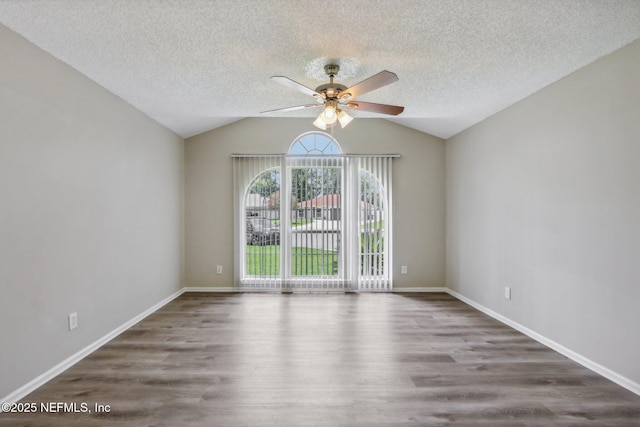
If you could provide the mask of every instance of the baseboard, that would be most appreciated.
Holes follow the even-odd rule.
[[[146,317],[155,312],[185,292],[183,288],[126,322],[104,336],[79,351],[8,395],[0,399],[0,402],[16,402],[46,383],[72,366],[108,342]],[[0,407],[0,413],[4,411]]]
[[[448,289],[445,287],[394,287],[392,291],[394,293],[447,293]]]
[[[183,288],[183,292],[205,292],[226,293],[249,292],[260,292],[260,289],[253,289],[249,290],[232,287],[215,287],[209,286],[205,287],[187,286]],[[398,288],[396,287],[390,292],[397,293],[447,293],[448,289],[445,287],[402,287]],[[281,293],[283,290],[277,290],[267,289],[261,291],[266,292],[274,292]],[[389,291],[380,291],[384,293]],[[323,292],[327,290],[319,290]],[[377,291],[371,291],[375,293]]]
[[[633,381],[575,352],[548,338],[476,302],[452,290],[447,288],[446,292],[463,302],[501,322],[513,328],[581,365],[597,373],[621,386],[640,396],[640,384]]]
[[[187,286],[183,288],[183,292],[204,292],[227,293],[231,293],[240,292],[240,290],[236,288],[232,287],[201,287]]]

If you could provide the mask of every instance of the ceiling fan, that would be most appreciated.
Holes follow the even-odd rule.
[[[331,82],[319,86],[314,90],[284,76],[274,76],[270,78],[283,85],[315,97],[316,103],[265,111],[261,113],[283,112],[324,106],[323,110],[313,124],[322,130],[335,125],[337,121],[343,129],[354,119],[343,110],[365,111],[393,115],[397,115],[403,112],[404,107],[385,104],[355,101],[354,98],[369,92],[398,81],[397,75],[388,71],[382,71],[348,88],[342,84],[334,83],[334,78],[339,72],[339,65],[329,64],[323,67]]]

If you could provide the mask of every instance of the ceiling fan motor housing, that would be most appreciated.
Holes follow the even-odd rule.
[[[329,83],[317,87],[315,90],[319,93],[324,93],[328,99],[333,99],[337,98],[338,94],[348,88],[343,85],[335,83]]]

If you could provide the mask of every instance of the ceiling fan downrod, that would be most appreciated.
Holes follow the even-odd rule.
[[[334,78],[339,71],[340,67],[336,64],[328,64],[324,66],[325,73],[329,76],[330,80],[328,84],[321,85],[316,88],[316,92],[325,95],[327,100],[332,100],[337,99],[338,94],[348,88],[345,86],[340,84],[334,83]]]

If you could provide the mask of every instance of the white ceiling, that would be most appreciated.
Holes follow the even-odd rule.
[[[322,65],[337,61],[343,69],[335,81],[350,86],[384,69],[397,73],[400,81],[362,96],[358,100],[406,106],[405,111],[393,121],[446,139],[557,80],[640,37],[640,0],[311,0],[50,0],[46,1],[4,0],[0,2],[0,22],[93,80],[185,138],[245,117],[259,117],[261,111],[309,103],[312,98],[268,80],[271,75],[283,75],[312,88],[327,82]],[[279,117],[314,117],[315,110],[275,114]],[[372,113],[354,112],[356,117],[387,117]]]

